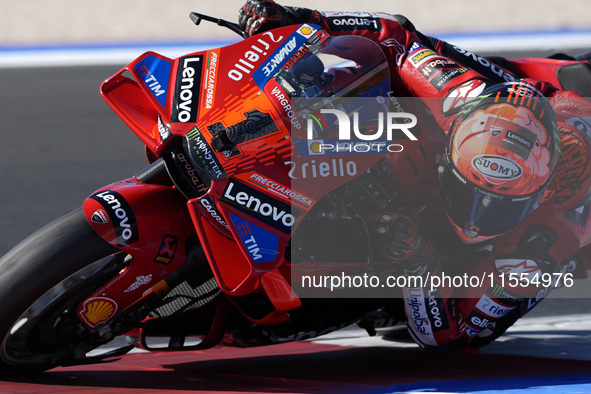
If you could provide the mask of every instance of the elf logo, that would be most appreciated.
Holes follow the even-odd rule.
[[[492,178],[502,180],[513,180],[519,178],[523,172],[522,168],[516,163],[514,161],[504,157],[492,155],[478,155],[472,161],[472,165],[474,169],[483,175]]]
[[[469,322],[473,325],[479,328],[487,328],[490,324],[491,326],[492,321],[484,317],[472,316]]]

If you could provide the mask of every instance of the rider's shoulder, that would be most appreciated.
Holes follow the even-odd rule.
[[[590,166],[591,152],[591,121],[590,117],[578,116],[573,114],[565,116],[557,112],[559,118],[558,125],[560,135],[561,157],[554,178],[554,190],[555,194],[554,199],[555,203],[565,209],[581,205],[591,192],[591,170]]]

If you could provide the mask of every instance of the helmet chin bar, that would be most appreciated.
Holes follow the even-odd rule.
[[[459,226],[448,216],[448,220],[449,220],[454,230],[460,239],[466,244],[475,244],[484,242],[489,241],[497,237],[502,234],[491,235],[487,236],[479,235],[479,228],[472,226],[464,225],[464,229]]]
[[[465,227],[463,231],[464,235],[465,235],[469,238],[476,238],[478,235],[478,229],[473,227]]]
[[[478,227],[469,225],[470,224],[465,224],[462,233],[465,236],[460,238],[466,243],[478,243],[490,240],[499,236],[505,232],[498,234],[486,236],[480,235],[480,230]]]

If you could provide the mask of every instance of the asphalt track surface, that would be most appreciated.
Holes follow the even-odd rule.
[[[503,340],[480,355],[463,354],[441,357],[427,355],[406,340],[387,341],[368,337],[358,330],[344,330],[318,342],[306,342],[256,349],[233,349],[221,348],[203,352],[154,354],[131,354],[105,364],[58,368],[38,376],[0,380],[0,393],[77,393],[83,390],[88,393],[201,392],[293,392],[301,393],[348,392],[511,392],[520,393],[591,392],[591,319],[588,314],[590,304],[587,299],[546,301]],[[79,206],[86,197],[99,187],[133,175],[146,165],[143,146],[101,99],[98,92],[100,82],[117,71],[121,66],[8,69],[0,69],[0,254],[4,253],[27,235],[50,221]]]

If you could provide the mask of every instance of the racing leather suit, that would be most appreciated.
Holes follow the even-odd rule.
[[[460,288],[446,283],[435,288],[427,286],[403,289],[405,309],[411,336],[423,348],[436,352],[480,347],[493,341],[518,319],[530,310],[562,281],[553,280],[548,286],[542,286],[539,280],[517,285],[510,277],[529,280],[544,275],[562,279],[567,272],[576,277],[586,277],[584,250],[591,251],[591,182],[589,160],[591,148],[591,124],[581,117],[591,112],[591,104],[575,93],[561,91],[546,82],[528,80],[549,98],[556,112],[560,133],[562,153],[560,163],[548,194],[538,209],[517,227],[484,245],[466,245],[457,239],[440,205],[425,208],[412,192],[408,202],[411,209],[377,215],[381,234],[394,235],[392,242],[385,242],[384,256],[405,265],[407,274],[434,275],[457,272],[460,257],[469,262],[470,270],[458,271],[484,280]],[[290,22],[311,22],[319,25],[333,35],[356,35],[365,37],[379,44],[389,63],[393,96],[423,98],[439,126],[438,136],[427,130],[419,140],[424,152],[409,152],[409,156],[430,154],[437,155],[436,150],[442,148],[435,141],[447,131],[456,113],[464,102],[493,84],[515,81],[517,90],[520,77],[513,71],[482,57],[420,33],[404,16],[381,13],[353,12],[322,12],[290,8],[293,17]],[[420,177],[409,170],[410,175],[400,179],[406,191],[412,191]],[[437,186],[436,177],[431,187]]]

